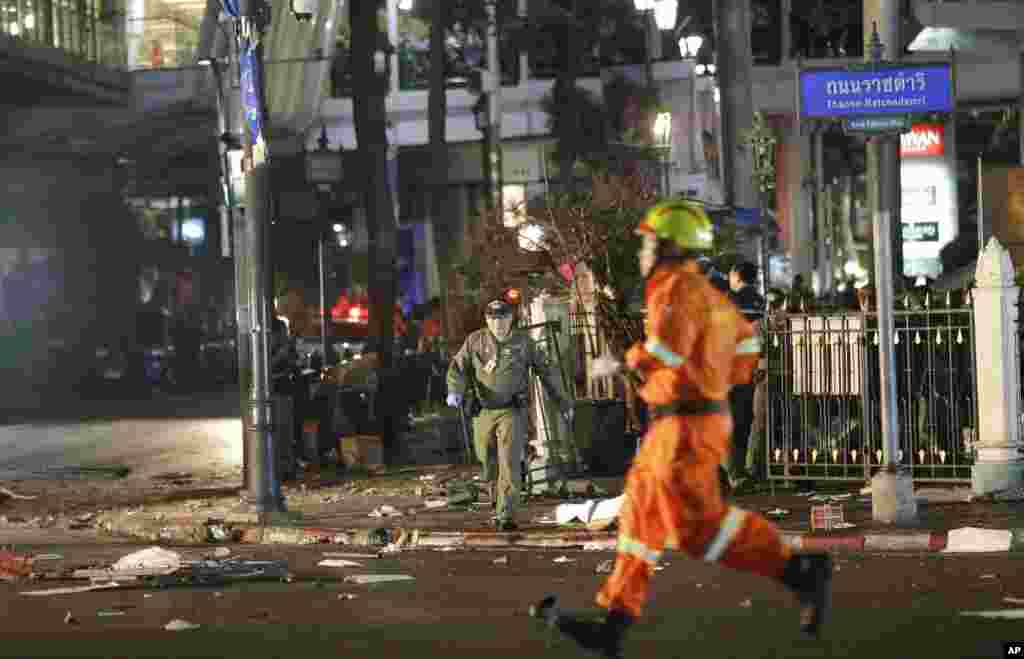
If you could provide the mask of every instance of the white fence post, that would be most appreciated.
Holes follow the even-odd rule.
[[[1024,483],[1024,456],[1021,452],[1019,419],[1020,407],[1020,361],[1017,327],[1019,290],[1014,282],[1015,274],[1009,253],[994,236],[980,255],[976,271],[977,288],[973,291],[978,408],[977,458],[972,471],[972,488],[976,496],[1019,487]]]

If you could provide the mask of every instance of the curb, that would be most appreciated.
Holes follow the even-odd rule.
[[[180,545],[207,545],[222,542],[257,545],[304,545],[325,544],[412,549],[472,548],[481,550],[511,548],[564,549],[615,551],[617,538],[614,532],[578,529],[557,531],[529,530],[517,532],[457,531],[435,531],[427,529],[389,528],[334,529],[313,526],[261,525],[249,522],[234,523],[158,518],[139,515],[125,515],[101,520],[97,527],[110,535]],[[783,533],[782,540],[796,551],[862,552],[873,553],[938,553],[948,549],[953,553],[969,552],[1010,553],[1024,552],[1024,529],[993,531],[1006,535],[1006,542],[996,548],[963,547],[961,543],[950,543],[950,534],[946,532],[921,532],[826,535]],[[220,529],[216,535],[210,531],[215,528]]]

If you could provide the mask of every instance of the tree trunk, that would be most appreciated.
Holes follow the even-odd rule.
[[[355,0],[351,3],[350,23],[352,31],[352,67],[355,89],[354,100],[354,122],[360,162],[363,166],[363,194],[369,238],[369,335],[378,342],[379,366],[377,416],[388,462],[394,458],[396,403],[395,378],[391,377],[394,341],[393,312],[395,300],[396,223],[387,172],[386,96],[388,80],[374,71],[374,52],[379,42],[377,0]]]
[[[577,14],[577,0],[572,0],[570,7],[571,13],[566,17],[565,30],[565,38],[561,44],[562,52],[562,63],[558,79],[555,86],[555,98],[559,99],[559,93],[563,94],[566,101],[572,98],[577,76],[577,59],[575,51],[576,41],[575,37]],[[571,139],[559,139],[558,147],[559,151],[559,173],[562,183],[564,192],[571,194],[575,192],[576,188],[573,174],[574,164],[579,155],[575,150],[575,142]],[[563,102],[563,108],[574,107]],[[566,128],[566,122],[562,121],[560,125]]]

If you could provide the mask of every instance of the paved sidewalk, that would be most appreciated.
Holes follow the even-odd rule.
[[[463,467],[439,467],[410,472],[398,479],[394,474],[350,483],[286,488],[288,515],[267,517],[241,511],[240,499],[224,497],[198,499],[103,513],[96,522],[99,529],[112,535],[165,543],[196,544],[231,541],[252,544],[284,544],[295,545],[324,543],[386,547],[465,547],[488,548],[531,547],[610,550],[615,546],[614,529],[589,530],[581,524],[562,526],[552,524],[556,506],[572,501],[614,497],[621,493],[622,479],[593,479],[599,494],[586,495],[588,481],[570,482],[579,495],[571,498],[535,497],[519,508],[517,532],[497,533],[490,529],[491,508],[486,501],[468,505],[427,508],[426,502],[442,500],[445,479],[470,480],[474,470]],[[912,528],[897,528],[872,522],[871,499],[855,490],[845,493],[833,491],[816,497],[781,489],[733,499],[737,505],[761,513],[776,512],[776,522],[792,546],[804,550],[901,552],[1024,551],[1024,516],[1019,502],[970,501],[969,491],[961,489],[919,488],[919,520]],[[827,496],[835,496],[831,503],[842,504],[846,527],[826,532],[810,530],[810,508]],[[981,529],[985,532],[957,531],[966,528]]]

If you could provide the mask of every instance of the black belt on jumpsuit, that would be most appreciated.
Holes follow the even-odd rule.
[[[721,413],[725,413],[729,411],[726,401],[701,399],[695,400],[682,400],[663,405],[651,406],[648,411],[652,421],[669,416],[692,416]]]

